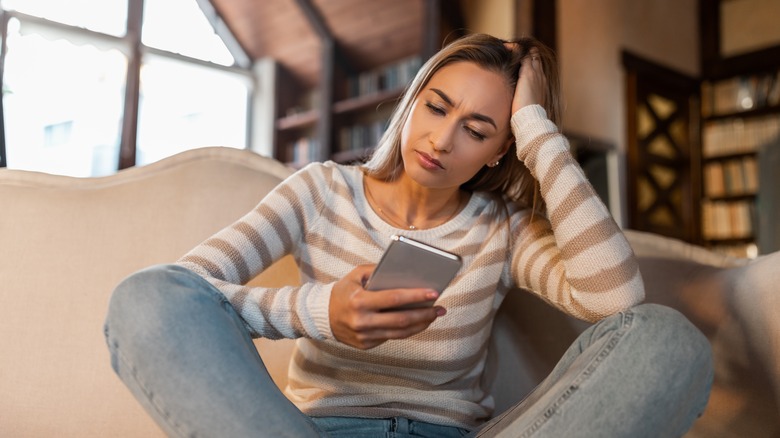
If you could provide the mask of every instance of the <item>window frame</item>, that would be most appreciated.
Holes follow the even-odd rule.
[[[253,149],[254,138],[252,130],[253,109],[257,101],[258,80],[252,61],[225,24],[209,0],[196,0],[198,5],[235,60],[233,65],[227,66],[143,45],[141,41],[144,4],[144,0],[128,0],[127,28],[124,36],[115,36],[30,15],[0,7],[0,36],[2,40],[0,47],[0,91],[3,86],[9,21],[14,18],[27,25],[33,25],[62,36],[72,41],[85,41],[98,47],[109,47],[121,51],[127,58],[126,82],[117,171],[136,166],[137,138],[140,95],[140,75],[144,59],[148,54],[184,63],[241,75],[249,79],[250,86],[248,90],[246,136],[248,149]],[[7,167],[7,154],[4,119],[4,99],[0,98],[0,168]]]

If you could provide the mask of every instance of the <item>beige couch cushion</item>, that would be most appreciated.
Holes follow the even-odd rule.
[[[153,436],[161,433],[112,372],[102,330],[107,302],[113,288],[126,275],[151,264],[171,262],[202,240],[247,212],[273,187],[289,174],[291,170],[276,162],[245,151],[207,147],[141,168],[134,168],[106,178],[80,179],[9,170],[0,170],[0,334],[0,437],[36,436],[81,437]],[[286,269],[277,270],[275,282],[297,281],[294,267],[288,259]]]
[[[780,320],[777,313],[780,308],[780,251],[753,260],[732,258],[677,240],[653,234],[627,230],[625,233],[638,258],[645,285],[647,301],[667,305],[681,311],[711,340],[715,362],[715,380],[706,411],[686,437],[694,438],[729,437],[780,437]]]

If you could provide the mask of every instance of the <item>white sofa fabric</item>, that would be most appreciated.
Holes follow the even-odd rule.
[[[185,152],[144,167],[128,169],[110,177],[74,178],[0,168],[0,437],[149,437],[163,435],[113,373],[101,328],[111,290],[127,275],[149,265],[173,261],[202,240],[244,214],[292,170],[275,161],[244,150],[214,147]],[[780,258],[777,253],[755,262],[727,258],[681,242],[643,233],[626,231],[640,262],[650,301],[672,305],[687,314],[712,340],[718,368],[712,401],[688,437],[776,436],[780,431],[775,394],[780,393],[778,361],[780,335],[777,320]],[[493,341],[493,389],[499,408],[509,406],[542,379],[585,324],[562,315],[529,294],[513,294],[498,314]],[[258,348],[277,384],[284,386],[291,341],[257,341]],[[297,269],[289,257],[252,282],[271,286],[298,282]]]

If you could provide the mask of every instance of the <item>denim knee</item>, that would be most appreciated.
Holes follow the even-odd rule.
[[[118,308],[125,312],[154,310],[161,301],[197,298],[204,291],[206,298],[221,301],[224,297],[205,280],[193,272],[177,265],[166,264],[152,266],[139,271],[127,277],[117,286],[112,295],[109,307],[109,317],[113,309]]]
[[[712,352],[710,343],[700,330],[693,325],[687,318],[678,311],[669,307],[656,304],[641,304],[629,310],[632,315],[634,327],[642,331],[645,335],[645,339],[642,345],[643,355],[654,360],[659,367],[667,367],[668,371],[687,373],[692,387],[699,387],[708,391],[714,375]]]
[[[630,309],[636,324],[644,330],[654,334],[654,339],[660,344],[668,345],[683,344],[689,346],[691,350],[701,351],[704,359],[708,357],[711,350],[709,342],[700,330],[696,327],[681,313],[673,308],[657,304],[641,304]]]
[[[119,331],[132,330],[127,335],[137,335],[137,330],[154,329],[155,322],[162,322],[170,311],[180,308],[187,302],[208,300],[222,303],[226,298],[201,277],[185,268],[175,265],[156,265],[137,272],[124,279],[113,291],[109,304],[104,329],[108,338],[109,328],[114,335]]]

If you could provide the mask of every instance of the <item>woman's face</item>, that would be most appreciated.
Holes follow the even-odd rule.
[[[471,62],[456,62],[438,70],[414,100],[412,109],[404,124],[401,140],[402,155],[406,175],[422,186],[429,188],[445,188],[458,187],[470,179],[484,166],[501,158],[511,143],[509,123],[512,93],[507,82],[501,74],[487,70]]]

